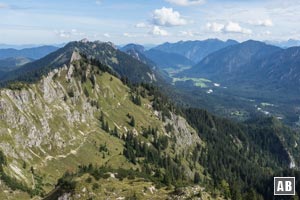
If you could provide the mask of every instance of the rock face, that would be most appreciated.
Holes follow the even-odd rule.
[[[87,122],[93,121],[95,117],[94,114],[96,108],[91,105],[83,94],[83,92],[79,85],[80,84],[72,75],[74,66],[70,65],[51,72],[36,84],[29,85],[19,90],[4,89],[0,91],[0,117],[1,121],[0,136],[1,140],[0,144],[0,148],[7,157],[13,159],[30,163],[38,163],[48,156],[55,156],[56,153],[60,152],[62,153],[75,144],[80,142],[81,136],[76,127],[81,126],[85,126]],[[24,182],[30,181],[22,176],[16,176]],[[67,94],[71,91],[74,95]],[[63,85],[64,82],[68,82],[68,84]],[[60,79],[65,81],[56,81]]]
[[[174,137],[175,135],[176,140],[176,144],[177,148],[182,149],[186,149],[187,146],[192,146],[196,144],[197,143],[202,143],[201,140],[196,132],[196,131],[191,128],[183,117],[171,113],[171,118],[166,120],[165,125],[170,124],[173,126],[173,130],[172,133]]]

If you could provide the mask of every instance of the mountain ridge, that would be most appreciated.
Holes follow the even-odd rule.
[[[298,58],[300,47],[292,47],[284,49],[256,41],[250,40],[240,44],[222,49],[209,55],[196,65],[178,75],[181,76],[204,77],[214,80],[217,80],[222,83],[231,85],[241,84],[251,85],[258,87],[265,87],[274,90],[277,88],[292,90],[299,90],[299,87],[296,87],[295,83],[298,83],[300,76],[300,72],[297,66],[298,66],[300,62]]]
[[[9,82],[16,80],[21,80],[26,81],[26,79],[31,79],[36,76],[37,80],[39,75],[51,70],[69,63],[71,60],[72,55],[75,50],[89,57],[97,60],[101,60],[104,64],[110,66],[116,73],[122,77],[127,77],[132,82],[162,82],[163,80],[162,75],[156,72],[149,66],[116,49],[116,48],[113,44],[108,42],[106,43],[97,41],[93,42],[85,41],[83,40],[78,42],[77,41],[71,42],[66,45],[62,48],[34,62],[26,64],[23,67],[12,72],[9,72],[2,76],[2,83]]]
[[[229,40],[225,41],[225,42],[218,39],[209,39],[201,41],[199,40],[193,41],[180,41],[176,43],[165,43],[152,48],[170,53],[176,53],[184,56],[189,59],[195,63],[197,63],[203,59],[204,57],[213,52],[221,49],[225,47],[233,45],[238,44],[238,42],[234,40]]]
[[[166,68],[177,69],[183,67],[195,65],[192,61],[181,55],[176,53],[168,53],[154,48],[147,50],[141,45],[133,44],[129,44],[120,49],[136,59],[140,60],[145,63],[151,66],[156,66],[160,68],[161,69],[168,69]]]
[[[19,50],[11,48],[5,49],[0,49],[0,59],[3,59],[11,57],[26,57],[30,59],[35,59],[33,60],[39,59],[47,55],[52,52],[56,51],[58,48],[58,47],[47,45],[43,46],[28,48],[21,49]]]

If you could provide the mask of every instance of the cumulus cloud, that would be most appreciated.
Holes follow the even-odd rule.
[[[168,2],[176,5],[183,6],[189,6],[196,5],[200,5],[205,3],[205,0],[165,0]]]
[[[172,8],[161,7],[163,8],[154,10],[152,18],[152,20],[155,25],[164,26],[179,26],[187,24],[187,21],[181,17],[180,13],[176,11],[172,10],[174,9]]]
[[[162,29],[158,26],[154,26],[153,28],[149,33],[149,34],[157,36],[168,36],[169,34],[167,31]]]
[[[239,23],[233,22],[232,23],[231,21],[226,24],[217,23],[215,22],[211,23],[207,23],[207,29],[210,31],[218,33],[237,33],[248,34],[252,34],[252,30],[245,28],[241,27]]]
[[[254,21],[255,22],[251,21],[249,22],[250,24],[258,26],[269,27],[273,26],[273,21],[270,19],[264,19],[266,20],[262,20]]]
[[[215,22],[211,23],[207,23],[206,27],[207,27],[208,30],[214,32],[222,32],[225,26],[225,25],[218,23]]]
[[[251,34],[252,32],[252,30],[244,28],[239,25],[239,23],[231,22],[230,22],[226,24],[224,28],[224,32],[232,33],[236,33]]]

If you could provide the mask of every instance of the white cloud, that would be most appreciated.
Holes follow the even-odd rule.
[[[123,36],[131,38],[136,37],[138,36],[130,33],[125,32],[124,34],[123,32]]]
[[[187,24],[187,21],[181,17],[180,13],[176,11],[172,10],[174,9],[172,8],[161,7],[163,8],[154,10],[153,14],[153,18],[152,20],[155,25],[164,26],[178,26]]]
[[[225,26],[224,28],[224,32],[231,33],[236,33],[251,34],[252,32],[252,30],[244,28],[239,25],[239,23],[232,22],[228,22]]]
[[[166,0],[167,2],[181,6],[189,6],[196,5],[200,5],[205,3],[205,0]]]
[[[208,30],[213,32],[220,33],[237,33],[248,34],[252,34],[252,30],[245,28],[241,27],[239,23],[233,22],[232,23],[231,21],[226,24],[217,23],[215,22],[211,23],[207,23],[207,25],[206,25]]]
[[[103,36],[107,38],[110,38],[112,36],[108,33],[104,33]]]
[[[249,21],[249,25],[250,24],[258,26],[270,27],[273,26],[273,23],[271,19],[267,19],[263,20],[259,20],[254,22],[253,21]]]
[[[272,35],[272,32],[270,31],[265,31],[261,34],[264,35],[268,35],[266,36]]]
[[[70,30],[72,31],[59,30],[55,30],[55,34],[60,37],[63,38],[69,38],[79,36],[85,36],[85,33],[79,32],[78,30],[74,29]]]
[[[143,22],[139,23],[138,23],[134,26],[137,28],[145,28],[150,27],[148,25]]]
[[[272,31],[265,31],[264,34],[269,35],[273,34],[270,32]]]
[[[225,26],[225,25],[218,23],[215,22],[211,23],[207,23],[206,27],[207,27],[208,30],[214,32],[222,32]]]
[[[59,30],[58,32],[57,30],[55,31],[56,35],[57,35],[62,38],[70,38],[71,36],[70,32],[67,32],[63,30]]]
[[[190,37],[194,37],[194,36],[199,34],[200,33],[193,32],[189,30],[190,31],[181,31],[179,32],[179,36]]]
[[[169,34],[167,31],[162,29],[158,26],[154,26],[153,28],[149,33],[156,36],[168,36]]]

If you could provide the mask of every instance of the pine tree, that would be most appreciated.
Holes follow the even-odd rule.
[[[118,130],[116,126],[114,128],[113,135],[117,137],[119,136]]]
[[[200,182],[200,176],[198,172],[195,172],[194,177],[194,183],[197,184]]]
[[[93,74],[90,78],[90,80],[92,84],[92,88],[96,87],[95,86],[95,82],[96,82],[94,75]]]
[[[133,127],[135,127],[135,119],[132,115],[131,118],[130,125]]]
[[[167,171],[166,174],[165,173],[163,181],[165,185],[170,186],[171,184],[171,178],[169,173]]]
[[[86,87],[84,87],[84,93],[86,97],[89,97],[89,93]]]
[[[107,132],[109,132],[109,126],[107,121],[105,124],[105,129],[103,129]]]
[[[104,130],[106,130],[106,127],[104,119],[101,121],[101,128]]]
[[[25,161],[23,161],[23,169],[26,169],[27,165]]]

